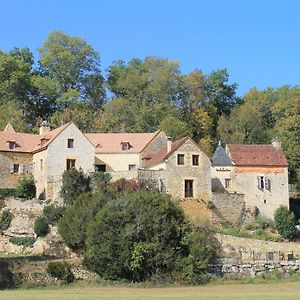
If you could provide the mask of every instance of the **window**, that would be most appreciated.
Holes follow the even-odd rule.
[[[271,191],[271,180],[269,178],[262,176],[258,176],[257,179],[257,184],[258,188],[262,190],[265,189]]]
[[[128,168],[130,172],[132,170],[136,170],[136,165],[134,164],[129,164]]]
[[[231,179],[225,179],[225,188],[230,188],[231,186]]]
[[[178,154],[177,157],[177,164],[180,165],[184,165],[184,154]]]
[[[258,176],[257,179],[257,183],[258,189],[259,189],[263,190],[264,188],[264,176]]]
[[[13,167],[13,173],[19,173],[19,166],[21,165],[17,164],[14,164]]]
[[[121,143],[122,147],[122,151],[128,151],[130,147],[130,144],[127,142],[123,142]]]
[[[15,148],[15,142],[8,142],[8,148],[11,150]]]
[[[100,165],[95,165],[95,171],[100,172],[106,172],[106,165],[104,164],[98,164]]]
[[[43,171],[43,159],[40,159],[40,171]]]
[[[192,165],[194,166],[198,166],[199,164],[199,155],[192,155]]]
[[[67,170],[71,170],[71,169],[75,168],[75,166],[76,160],[74,159],[67,159],[66,162],[66,166]]]
[[[74,139],[68,139],[67,143],[67,147],[70,148],[74,148]]]

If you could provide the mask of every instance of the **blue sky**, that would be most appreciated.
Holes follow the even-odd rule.
[[[134,57],[142,58],[153,55],[179,61],[183,73],[187,73],[197,68],[206,73],[222,68],[227,68],[230,75],[230,82],[238,82],[238,93],[242,95],[254,86],[260,89],[285,85],[300,85],[300,1],[258,0],[218,0],[214,1],[190,0],[98,0],[74,1],[68,0],[1,0],[0,5],[0,49],[7,51],[14,47],[28,47],[38,56],[36,49],[41,46],[49,33],[54,30],[59,29],[70,35],[75,35],[84,39],[100,53],[103,72],[115,60],[122,59],[127,61]]]

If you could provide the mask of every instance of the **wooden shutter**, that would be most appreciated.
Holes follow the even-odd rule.
[[[10,164],[10,172],[11,174],[14,173],[14,164]]]

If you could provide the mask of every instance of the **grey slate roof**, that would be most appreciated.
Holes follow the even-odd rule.
[[[232,162],[230,158],[226,152],[225,151],[220,142],[216,149],[212,157],[212,162],[213,166],[232,166]]]

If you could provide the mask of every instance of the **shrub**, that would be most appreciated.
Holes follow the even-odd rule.
[[[83,248],[85,244],[87,227],[88,223],[92,220],[98,211],[102,206],[104,202],[108,200],[109,196],[102,193],[94,194],[89,193],[85,194],[81,194],[72,206],[68,206],[63,217],[59,220],[58,227],[59,233],[62,238],[67,245],[72,248]]]
[[[49,230],[49,226],[46,218],[42,216],[37,218],[34,223],[34,231],[37,236],[44,236],[48,234]]]
[[[14,197],[16,192],[14,188],[1,188],[0,191],[0,199],[4,199],[8,197]]]
[[[53,277],[57,278],[63,281],[67,284],[73,282],[74,278],[74,276],[71,270],[71,265],[68,263],[64,261],[62,262],[49,262],[46,269],[47,273]]]
[[[62,176],[62,187],[60,193],[63,199],[65,204],[68,205],[72,204],[80,194],[88,192],[90,189],[90,178],[84,174],[82,169],[78,170],[74,168],[73,169],[65,171],[64,172]]]
[[[109,201],[100,209],[95,218],[88,226],[87,237],[87,248],[84,260],[85,264],[92,270],[98,273],[105,279],[125,279],[133,281],[141,281],[150,279],[154,276],[165,276],[177,271],[178,261],[187,257],[190,253],[194,253],[193,262],[199,274],[198,279],[203,272],[206,261],[210,256],[204,256],[205,250],[201,247],[206,243],[207,235],[203,234],[194,238],[201,248],[197,254],[195,244],[191,243],[193,250],[189,250],[190,245],[184,241],[189,230],[182,211],[171,199],[168,195],[156,193],[147,190],[141,189],[136,191],[116,194],[116,199]]]
[[[6,210],[4,211],[3,211],[0,221],[0,232],[2,232],[8,229],[11,223],[12,219],[12,213],[10,211]]]
[[[35,244],[36,239],[32,237],[22,237],[12,236],[14,237],[10,237],[9,240],[10,242],[19,246],[29,247],[33,247],[34,242]]]
[[[63,206],[59,206],[52,204],[51,205],[45,206],[43,210],[43,216],[47,219],[48,223],[52,225],[57,224],[60,219],[62,218],[66,209],[67,208]]]
[[[97,171],[90,174],[92,190],[95,192],[101,192],[105,190],[109,184],[111,179],[111,175],[107,173],[99,171]]]
[[[289,211],[289,209],[285,206],[281,206],[275,211],[274,215],[275,225],[278,232],[283,238],[291,238],[295,236],[296,234],[296,226],[295,228],[296,222],[295,217],[293,213]]]
[[[36,193],[36,188],[34,179],[31,175],[30,177],[23,177],[19,179],[16,189],[16,196],[20,198],[27,199],[31,199],[35,197]]]

